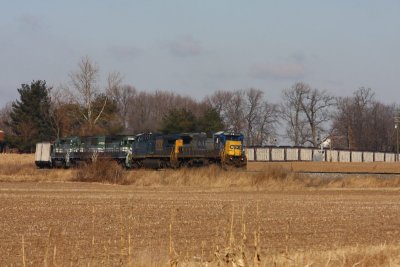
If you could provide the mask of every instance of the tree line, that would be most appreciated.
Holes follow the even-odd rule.
[[[134,134],[144,132],[195,132],[199,131],[209,133],[221,130],[228,130],[244,133],[246,146],[275,145],[278,139],[295,146],[305,146],[316,147],[327,138],[331,139],[334,148],[380,151],[396,151],[395,117],[399,115],[395,104],[385,104],[376,100],[374,90],[362,87],[354,91],[351,96],[336,97],[324,90],[316,89],[303,82],[298,82],[289,88],[282,90],[280,104],[268,101],[263,91],[255,88],[236,90],[219,90],[201,100],[166,91],[149,92],[137,90],[134,86],[124,84],[122,75],[117,72],[108,74],[105,85],[101,86],[99,68],[89,57],[83,57],[76,70],[70,73],[68,85],[55,88],[48,86],[44,80],[33,81],[29,84],[22,84],[18,90],[19,99],[4,106],[0,111],[0,127],[6,134],[8,146],[26,152],[32,151],[36,142],[74,135],[95,135]]]

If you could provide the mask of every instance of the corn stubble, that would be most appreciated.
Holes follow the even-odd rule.
[[[85,228],[72,229],[60,224],[47,229],[42,238],[38,229],[25,229],[23,235],[17,240],[13,240],[13,247],[4,251],[2,247],[8,247],[4,242],[0,248],[2,253],[1,266],[186,266],[190,267],[195,266],[396,266],[400,265],[399,245],[392,244],[343,246],[336,249],[323,249],[294,247],[292,240],[300,237],[287,226],[283,224],[279,246],[273,239],[269,240],[267,236],[274,235],[274,230],[265,231],[261,212],[257,206],[246,204],[242,206],[234,204],[225,206],[227,218],[214,218],[220,222],[213,238],[200,237],[195,246],[196,240],[191,240],[190,232],[182,232],[181,211],[173,208],[163,217],[167,220],[163,222],[152,219],[147,227],[139,218],[140,214],[134,213],[135,208],[129,209],[127,203],[121,203],[115,209],[111,219],[105,220],[104,214],[100,207],[87,207],[86,219],[80,219],[87,222]],[[272,249],[269,243],[277,244],[281,250]],[[140,232],[146,232],[143,237]],[[109,225],[103,224],[107,220]]]
[[[72,169],[39,170],[33,167],[33,155],[0,155],[0,181],[11,183],[8,189],[0,190],[0,222],[2,226],[0,250],[3,266],[218,266],[400,266],[399,230],[395,226],[399,218],[395,192],[383,197],[386,191],[367,191],[371,188],[391,188],[396,191],[400,184],[398,178],[382,179],[375,177],[353,177],[329,179],[310,177],[293,173],[293,165],[281,165],[248,166],[261,172],[225,171],[215,166],[205,168],[155,171],[145,170],[126,171],[114,163],[100,161],[94,164]],[[23,182],[61,182],[59,186],[41,187],[35,192],[14,190],[13,187],[24,186]],[[123,184],[112,190],[103,184]],[[342,188],[357,188],[357,191],[336,191]],[[72,186],[65,182],[74,181]],[[363,196],[368,194],[368,202]]]

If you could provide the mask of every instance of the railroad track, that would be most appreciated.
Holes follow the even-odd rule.
[[[293,173],[306,174],[337,174],[354,175],[400,175],[400,173],[398,172],[339,172],[321,171],[298,171]]]
[[[321,175],[361,175],[368,176],[366,175],[383,176],[400,176],[400,172],[353,172],[345,171],[341,172],[321,171],[292,171],[292,173],[298,174],[302,174]],[[258,170],[244,170],[240,172],[253,173],[261,173],[264,171]]]
[[[317,174],[324,175],[365,175],[393,176],[400,176],[400,172],[367,172],[343,171],[339,172],[335,171],[336,172],[328,171],[289,171],[289,172],[297,174],[306,174],[319,175]],[[234,169],[230,169],[230,171],[240,172],[247,173],[261,173],[266,171],[260,170],[248,170]],[[156,171],[165,171],[170,170],[172,169],[159,169]],[[150,171],[154,171],[155,170],[147,169],[149,172]],[[147,170],[144,169],[141,170]]]

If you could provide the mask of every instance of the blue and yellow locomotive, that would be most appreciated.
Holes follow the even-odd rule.
[[[176,168],[183,166],[189,167],[196,166],[200,166],[212,164],[220,164],[224,166],[246,167],[247,161],[243,147],[243,135],[226,132],[218,132],[209,137],[204,133],[191,133],[169,134],[147,133],[136,136],[132,146],[132,167],[163,168],[167,167]]]

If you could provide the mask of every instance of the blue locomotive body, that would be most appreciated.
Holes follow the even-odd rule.
[[[132,167],[160,168],[169,167],[175,168],[183,166],[189,167],[206,165],[215,163],[222,164],[233,165],[237,167],[242,167],[246,166],[247,162],[242,145],[239,152],[230,156],[230,161],[225,160],[227,154],[225,142],[230,136],[223,132],[219,132],[211,137],[207,137],[206,133],[187,133],[171,134],[149,133],[137,135],[132,146]],[[240,138],[236,141],[242,142]],[[235,159],[233,164],[232,160]]]

